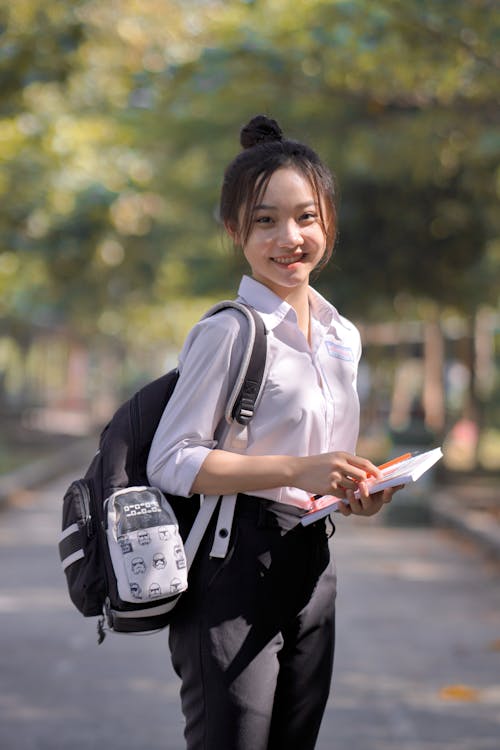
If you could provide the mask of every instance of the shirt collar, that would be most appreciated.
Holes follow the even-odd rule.
[[[325,329],[332,328],[337,329],[342,329],[350,332],[355,330],[355,326],[348,320],[341,315],[334,306],[330,303],[318,292],[313,288],[309,286],[309,301],[312,314]]]
[[[295,312],[291,306],[263,284],[244,274],[238,290],[239,299],[249,304],[257,310],[262,316],[267,329],[271,330],[278,326],[287,316],[292,315],[296,318]]]
[[[238,290],[239,299],[251,305],[261,314],[268,330],[272,330],[287,317],[291,317],[296,321],[296,314],[291,306],[263,284],[244,274]],[[309,298],[311,314],[321,325],[326,330],[339,327],[345,330],[352,331],[354,327],[349,321],[339,314],[337,310],[320,294],[313,288],[309,286]]]

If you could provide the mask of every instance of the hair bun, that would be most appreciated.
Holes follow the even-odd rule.
[[[279,141],[283,141],[283,133],[277,121],[264,115],[259,115],[251,119],[247,125],[243,127],[240,133],[240,141],[241,145],[245,150],[261,143]]]

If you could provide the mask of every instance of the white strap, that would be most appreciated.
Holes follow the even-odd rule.
[[[236,494],[223,496],[219,512],[213,545],[210,553],[210,557],[214,558],[224,558],[227,554],[235,510],[236,502]]]
[[[220,496],[202,496],[201,506],[184,544],[187,562],[187,570],[189,571],[208,526],[217,506]],[[223,496],[219,512],[213,545],[209,557],[223,558],[227,555],[236,505],[236,494]]]
[[[189,571],[218,503],[219,499],[222,498],[215,538],[210,556],[225,557],[228,548],[232,525],[236,495],[224,497],[217,495],[201,495],[201,505],[190,531],[184,543],[184,547],[187,561],[187,570]],[[220,441],[220,449],[225,445],[231,427],[226,423],[224,427],[224,433]],[[232,511],[227,512],[228,506],[226,500],[231,501],[232,497]],[[220,539],[220,543],[217,547],[217,539]],[[222,512],[226,507],[225,516]]]
[[[201,506],[189,533],[184,543],[184,547],[187,560],[187,569],[189,570],[195,557],[201,542],[215,510],[220,496],[217,495],[213,496],[201,496]]]

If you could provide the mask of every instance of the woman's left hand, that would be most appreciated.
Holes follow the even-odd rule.
[[[338,504],[338,509],[341,514],[345,516],[353,515],[367,516],[371,516],[379,512],[383,506],[391,501],[395,492],[401,489],[404,485],[388,488],[373,494],[368,494],[368,488],[365,482],[360,482],[358,486],[359,494],[358,499],[354,495],[354,491],[350,490],[346,490],[346,498],[348,505],[343,502]]]

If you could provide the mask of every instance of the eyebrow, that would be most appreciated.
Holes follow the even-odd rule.
[[[278,210],[277,206],[266,204],[259,204],[254,207],[253,211],[262,210]],[[306,207],[311,206],[317,207],[318,204],[313,200],[309,201],[302,203],[298,204],[294,207],[297,209],[302,209]]]

